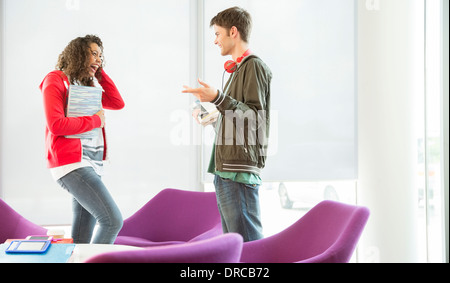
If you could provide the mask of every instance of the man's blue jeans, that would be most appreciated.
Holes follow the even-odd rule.
[[[263,238],[262,230],[262,226],[260,218],[259,190],[259,186],[255,185],[247,185],[240,183],[238,183],[228,179],[224,179],[216,175],[214,181],[218,206],[221,217],[223,232],[226,233],[232,232],[241,234],[245,242],[256,240]]]
[[[73,197],[73,213],[72,236],[74,243],[90,243],[96,222],[98,222],[99,226],[92,243],[99,244],[113,244],[123,224],[122,215],[107,189],[100,178],[91,167],[84,167],[73,171],[59,179],[57,183],[69,192]]]

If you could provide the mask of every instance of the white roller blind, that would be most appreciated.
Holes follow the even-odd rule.
[[[356,133],[356,95],[355,4],[355,0],[248,0],[222,1],[207,0],[205,6],[205,80],[221,89],[222,83],[223,63],[230,58],[221,57],[218,47],[214,45],[214,30],[209,27],[210,19],[222,10],[234,6],[240,6],[249,11],[253,18],[253,30],[250,40],[251,49],[265,61],[273,72],[271,96],[272,104],[272,117],[269,155],[266,168],[263,172],[263,180],[268,181],[330,180],[353,179],[357,178]],[[211,129],[205,129],[204,136],[206,143],[203,149],[203,167],[205,171],[209,161],[213,134]],[[205,181],[212,178],[208,175],[204,175]]]
[[[166,187],[196,189],[197,166],[192,160],[193,145],[176,146],[171,136],[172,130],[177,124],[171,118],[171,113],[189,108],[191,98],[181,94],[181,86],[190,80],[190,1],[170,0],[161,1],[117,0],[4,0],[4,21],[1,26],[4,34],[3,46],[4,56],[4,83],[1,87],[3,95],[1,109],[2,137],[1,176],[2,198],[29,219],[40,224],[71,223],[71,196],[54,182],[46,165],[44,145],[45,121],[41,94],[38,87],[46,74],[55,68],[58,56],[69,42],[76,37],[91,34],[99,35],[104,42],[105,70],[115,82],[125,101],[125,108],[120,111],[106,111],[106,125],[110,160],[103,180],[126,217],[138,209],[155,194]]]

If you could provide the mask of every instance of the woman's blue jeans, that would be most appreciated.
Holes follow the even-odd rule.
[[[256,240],[263,238],[261,221],[260,216],[259,191],[259,186],[255,185],[247,185],[240,183],[238,183],[228,179],[224,179],[216,175],[214,181],[218,206],[221,217],[223,232],[225,233],[232,232],[241,234],[245,242]]]
[[[72,236],[74,243],[89,243],[102,244],[113,244],[123,224],[122,215],[107,189],[100,178],[91,167],[83,167],[69,173],[56,182],[69,192],[73,197],[73,213]],[[94,239],[91,238],[97,221],[99,226]]]

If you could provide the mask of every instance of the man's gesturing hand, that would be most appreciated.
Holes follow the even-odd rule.
[[[182,93],[190,93],[192,94],[200,100],[200,102],[210,102],[216,99],[218,95],[218,90],[210,86],[206,83],[198,79],[198,81],[202,87],[198,88],[192,88],[188,86],[183,86],[184,90],[183,89]]]

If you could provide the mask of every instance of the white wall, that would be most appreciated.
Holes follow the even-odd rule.
[[[443,19],[443,46],[442,52],[444,65],[442,78],[444,78],[443,83],[442,104],[443,117],[442,130],[444,134],[442,147],[443,157],[443,165],[442,172],[447,172],[444,176],[443,184],[444,188],[443,200],[445,209],[444,215],[445,237],[445,259],[448,264],[449,260],[449,221],[450,223],[449,214],[449,201],[450,197],[449,192],[449,142],[449,80],[445,78],[449,78],[449,1],[444,0],[442,1],[443,9],[442,7]]]
[[[378,0],[372,1],[358,0],[358,17],[358,99],[359,177],[358,186],[359,204],[367,206],[371,211],[371,216],[360,243],[359,257],[361,262],[419,262],[417,242],[417,187],[415,183],[416,173],[417,140],[420,135],[423,112],[418,106],[423,104],[424,82],[423,18],[424,12],[424,0]]]

